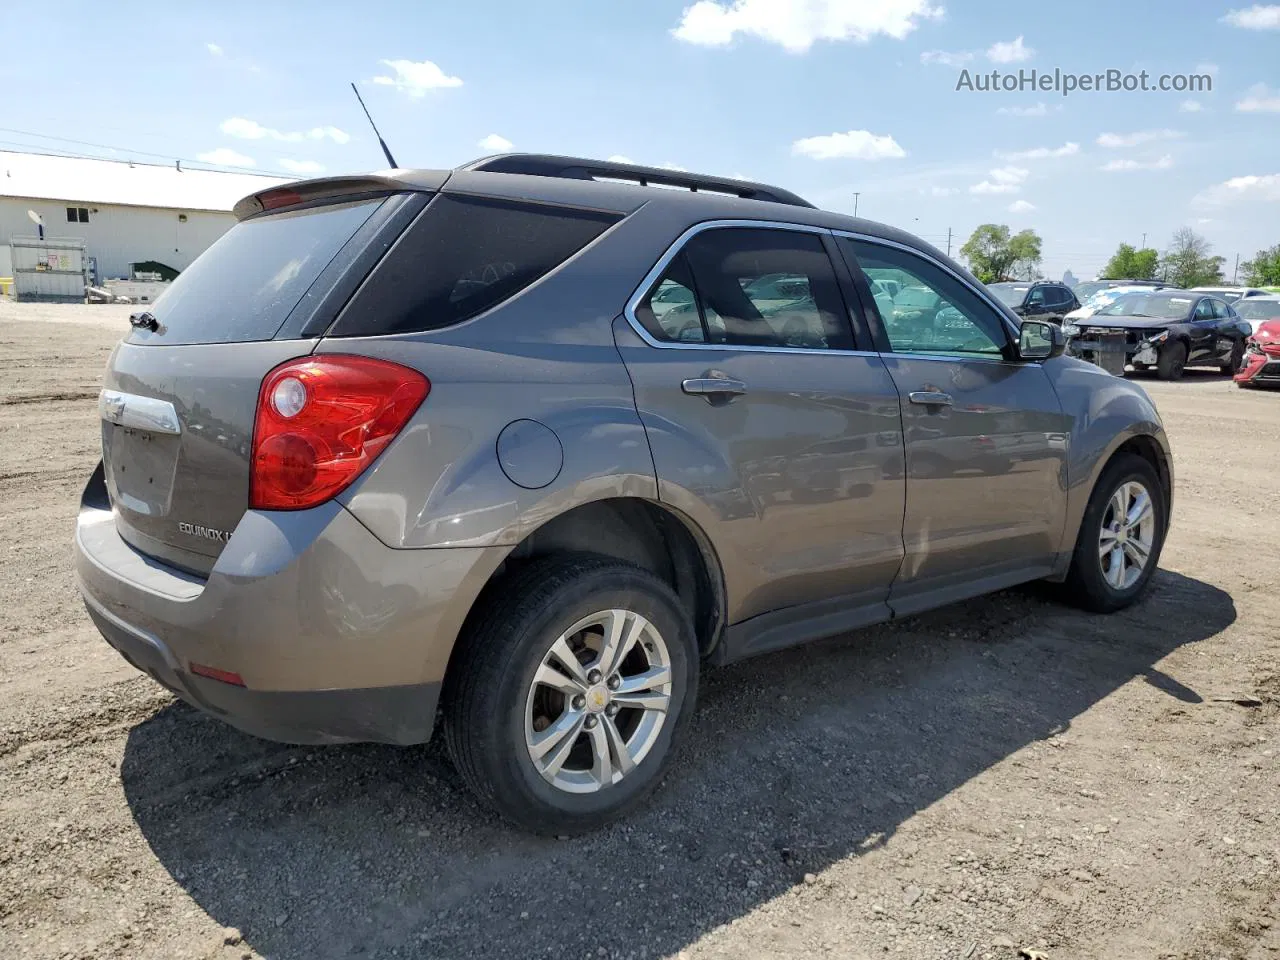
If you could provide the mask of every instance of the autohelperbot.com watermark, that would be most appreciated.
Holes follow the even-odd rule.
[[[1005,93],[1027,92],[1058,93],[1065,97],[1078,92],[1092,93],[1145,92],[1168,93],[1212,93],[1213,77],[1207,73],[1152,74],[1148,71],[1130,72],[1114,68],[1094,73],[1074,73],[1057,68],[1053,70],[1021,69],[1015,72],[995,70],[987,72],[973,72],[966,68],[961,71],[955,87],[956,92]]]

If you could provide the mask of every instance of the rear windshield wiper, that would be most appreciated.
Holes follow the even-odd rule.
[[[156,317],[149,311],[130,314],[129,320],[130,324],[133,328],[144,329],[154,332],[158,330],[159,323]]]

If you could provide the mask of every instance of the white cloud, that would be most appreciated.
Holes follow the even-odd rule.
[[[974,53],[967,51],[950,52],[939,50],[923,51],[920,55],[921,64],[936,64],[955,68],[962,67],[974,59]]]
[[[511,141],[495,133],[491,133],[479,141],[476,145],[482,149],[499,153],[503,153],[512,150],[513,144]]]
[[[608,162],[612,162],[626,164],[634,164],[635,161],[624,155],[617,154],[607,157]]]
[[[1035,53],[1034,49],[1025,45],[1023,36],[1019,35],[1015,40],[1008,42],[998,42],[992,45],[986,52],[986,56],[991,62],[1001,64],[1024,62],[1032,58]]]
[[[1243,199],[1251,201],[1280,202],[1280,173],[1268,175],[1248,175],[1233,178],[1209,188],[1196,196],[1193,200],[1194,204],[1201,207],[1221,206]]]
[[[687,172],[687,168],[680,166],[669,161],[666,161],[658,165],[660,168],[675,172]]]
[[[1054,148],[1044,147],[1034,148],[1022,151],[1006,152],[996,151],[997,158],[1012,162],[1031,160],[1058,158],[1074,155],[1079,152],[1079,144],[1074,142],[1068,142],[1059,147]]]
[[[256,166],[255,161],[250,157],[229,148],[224,147],[196,155],[198,160],[207,164],[225,166],[248,167]]]
[[[1001,114],[1026,117],[1038,117],[1047,115],[1048,111],[1047,105],[1043,102],[1039,102],[1033,106],[999,107],[996,113]]]
[[[398,60],[380,60],[383,65],[391,68],[395,76],[384,75],[374,76],[373,83],[391,86],[415,98],[421,97],[430,90],[462,86],[463,82],[459,77],[447,75],[437,64],[428,60],[417,62],[402,59]]]
[[[1015,214],[1035,211],[1037,207],[1026,200],[1020,199],[1009,206],[1008,211]]]
[[[1146,170],[1162,170],[1171,168],[1174,164],[1173,157],[1166,154],[1154,161],[1138,161],[1130,159],[1117,159],[1109,162],[1100,168],[1103,172],[1122,172]]]
[[[954,195],[959,191],[956,188],[933,186],[929,190],[929,195],[936,198],[942,198]]]
[[[1166,129],[1154,129],[1125,134],[1103,133],[1095,140],[1099,146],[1112,149],[1121,148],[1126,148],[1152,142],[1182,138],[1186,135],[1181,131]]]
[[[300,161],[287,158],[282,158],[277,161],[280,167],[289,172],[301,175],[305,175],[318,174],[324,171],[325,167],[316,161],[308,160],[304,160]]]
[[[1203,105],[1198,101],[1194,99],[1189,99],[1182,101],[1179,105],[1180,112],[1189,113],[1194,113],[1203,111]]]
[[[223,56],[224,52],[222,47],[215,43],[209,42],[211,43],[206,43],[206,48],[211,55],[218,56]]]
[[[1229,11],[1221,20],[1235,27],[1252,30],[1280,30],[1280,5],[1255,5],[1245,9]]]
[[[809,137],[795,141],[792,146],[792,154],[819,160],[838,158],[869,160],[904,157],[906,153],[891,135],[876,135],[864,130],[853,130],[848,132]]]
[[[1235,104],[1235,109],[1240,112],[1257,112],[1273,113],[1280,112],[1280,91],[1272,91],[1264,84],[1259,83],[1250,88],[1247,92],[1245,97]]]
[[[1029,175],[1028,169],[1011,166],[989,170],[989,179],[969,187],[969,194],[980,195],[1010,194],[1019,192],[1023,183]]]
[[[740,0],[699,0],[684,9],[679,23],[671,32],[678,40],[702,46],[726,46],[738,35],[752,36],[777,44],[792,53],[804,53],[818,40],[867,42],[878,34],[901,40],[924,20],[941,17],[943,9],[929,5],[927,0]]]
[[[344,144],[350,141],[350,135],[335,126],[316,127],[306,132],[296,131],[281,131],[264,126],[252,120],[239,117],[233,117],[226,120],[220,125],[220,129],[224,134],[238,138],[252,140],[269,139],[285,142],[300,142],[306,139],[317,140],[330,139],[339,144]]]

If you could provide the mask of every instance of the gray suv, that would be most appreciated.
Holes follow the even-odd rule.
[[[1144,390],[1066,355],[1057,325],[1017,319],[964,269],[908,233],[820,210],[778,187],[635,166],[539,155],[505,155],[446,171],[407,171],[302,182],[260,193],[236,205],[237,224],[177,279],[112,352],[100,398],[103,458],[86,487],[75,533],[76,571],[89,614],[110,645],[185,701],[255,735],[293,742],[426,742],[439,719],[457,768],[479,797],[524,828],[558,834],[591,829],[634,807],[658,784],[692,718],[700,670],[1034,580],[1060,581],[1068,598],[1095,611],[1118,610],[1140,597],[1156,568],[1170,515],[1173,479],[1165,430]]]

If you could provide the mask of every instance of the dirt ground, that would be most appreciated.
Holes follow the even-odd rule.
[[[97,637],[76,596],[69,546],[78,493],[97,459],[96,384],[129,309],[0,307],[0,707],[0,956],[193,958],[450,957],[659,958],[1016,958],[1247,958],[1280,957],[1280,537],[1275,533],[1280,394],[1245,393],[1217,375],[1193,374],[1180,384],[1145,382],[1165,418],[1177,458],[1174,527],[1149,599],[1116,617],[1085,616],[1026,588],[725,669],[708,676],[689,746],[655,803],[623,824],[589,837],[557,842],[523,836],[481,812],[463,790],[438,746],[299,748],[258,741],[195,713],[131,669]]]

